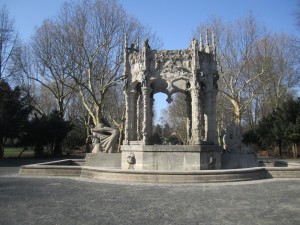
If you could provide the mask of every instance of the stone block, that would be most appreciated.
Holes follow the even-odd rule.
[[[121,168],[121,153],[109,153],[100,152],[96,153],[90,153],[86,154],[86,156],[85,161],[86,159],[85,165],[87,166],[107,168]]]
[[[212,154],[215,159],[214,169],[221,169],[221,155],[217,145],[197,145],[191,146],[185,145],[123,145],[121,149],[122,151],[122,169],[128,169],[129,165],[127,159],[130,155],[134,154],[136,161],[134,165],[130,166],[131,169],[142,170],[181,170],[185,171],[190,170],[205,170],[209,169],[210,158]]]
[[[242,153],[238,154],[230,153],[226,154],[226,153],[221,155],[221,168],[224,169],[235,169],[242,168],[257,167],[258,165],[257,158],[255,154],[244,154]]]

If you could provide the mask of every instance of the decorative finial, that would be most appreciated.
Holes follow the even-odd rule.
[[[202,34],[200,34],[200,51],[202,51],[204,49],[203,40]]]
[[[127,44],[128,40],[128,37],[126,32],[124,35],[124,49],[126,50],[128,46],[128,42]]]
[[[209,45],[208,32],[208,27],[206,30],[206,47],[210,46]]]
[[[139,50],[139,37],[137,37],[135,43],[135,49],[138,50]]]
[[[212,42],[213,54],[216,55],[216,48],[215,39],[215,35],[213,31],[212,33]]]

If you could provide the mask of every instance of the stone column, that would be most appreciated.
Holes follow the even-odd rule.
[[[191,96],[190,92],[187,92],[186,95],[185,102],[186,100],[187,113],[186,117],[187,127],[187,140],[189,144],[191,144],[190,141],[191,141],[191,137],[192,133],[191,134],[192,124],[192,115],[191,100]]]
[[[137,119],[136,117],[137,122],[136,120],[137,125],[136,129],[137,135],[137,140],[139,141],[141,137],[140,138],[141,130],[141,123],[140,125],[141,117],[140,119],[141,115],[141,93],[139,92],[136,94],[138,95],[137,98],[137,107],[136,105],[137,111],[136,115]]]
[[[135,134],[136,130],[135,126],[136,122],[136,110],[135,106],[136,106],[135,102],[135,98],[136,92],[135,90],[129,92],[129,101],[128,105],[129,107],[128,114],[129,112],[128,122],[129,124],[128,129],[128,133],[129,141],[134,141],[135,139]]]
[[[129,97],[128,92],[127,90],[123,92],[125,96],[125,117],[124,134],[124,138],[123,145],[128,145],[129,143],[129,123],[130,125],[129,116]]]
[[[196,81],[196,85],[193,87],[191,91],[192,96],[192,144],[197,145],[201,144],[200,133],[200,117],[199,119],[200,112],[200,108],[199,93],[200,89],[198,84]]]
[[[205,140],[209,142],[214,142],[215,130],[214,126],[215,122],[214,120],[215,120],[213,110],[213,104],[212,91],[207,91],[206,94],[205,102],[206,108],[206,112],[205,131],[206,135],[205,136]]]
[[[150,102],[150,110],[148,120],[149,125],[148,126],[149,141],[152,142],[153,125],[153,121],[154,113],[153,108],[155,99],[154,99],[152,94],[151,93],[149,94]],[[151,92],[153,91],[151,90],[148,91]],[[151,144],[150,142],[149,144]]]
[[[212,121],[211,119],[212,127],[212,142],[213,140],[216,145],[218,143],[218,139],[217,124],[216,107],[216,99],[218,91],[216,90],[215,89],[212,93],[212,112],[211,110],[212,116]]]
[[[150,102],[150,92],[149,88],[145,87],[142,87],[143,103],[143,114],[144,112],[143,119],[142,137],[142,144],[145,145],[150,144],[150,140],[149,127],[151,125],[150,122],[151,121],[150,118],[151,109]]]

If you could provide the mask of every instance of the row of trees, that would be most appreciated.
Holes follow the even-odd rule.
[[[4,43],[1,47],[3,53],[0,58],[1,70],[1,80],[8,82],[13,86],[18,86],[24,95],[30,96],[30,106],[36,114],[28,117],[31,124],[37,127],[42,132],[50,123],[54,124],[59,121],[60,126],[64,122],[83,125],[87,128],[85,138],[89,133],[90,125],[97,125],[103,117],[107,117],[112,125],[122,128],[124,119],[124,110],[120,103],[123,101],[121,90],[124,37],[127,33],[128,43],[134,43],[138,37],[142,40],[146,37],[151,41],[151,45],[158,47],[161,43],[153,31],[144,26],[134,17],[126,13],[124,9],[114,0],[82,0],[75,2],[67,2],[63,4],[58,14],[55,18],[45,20],[36,30],[32,37],[31,41],[25,44],[18,40],[13,24],[5,7],[3,7],[0,15],[1,25],[6,27],[1,28],[1,38],[8,37],[4,40],[0,40],[0,44]],[[61,153],[61,138],[55,137],[56,142],[51,150],[55,153]],[[49,139],[36,138],[41,142],[50,143]],[[66,125],[66,133],[72,129]],[[65,133],[58,136],[66,137]],[[51,137],[47,132],[46,136]]]
[[[297,158],[298,153],[298,149],[300,141],[300,98],[295,99],[289,98],[265,117],[261,119],[256,127],[245,132],[244,137],[244,143],[254,145],[266,149],[273,147],[278,153],[281,157],[283,150],[292,149],[293,157]]]
[[[300,78],[299,73],[300,66],[298,41],[295,36],[282,33],[273,33],[257,22],[251,14],[246,17],[233,22],[225,22],[221,19],[215,17],[200,25],[194,35],[199,36],[208,27],[210,31],[214,32],[217,51],[217,57],[220,78],[219,83],[219,92],[217,102],[217,112],[218,132],[220,136],[220,143],[225,128],[232,123],[243,126],[245,131],[256,129],[260,121],[271,114],[278,109],[284,101],[295,94],[294,88],[299,87]],[[179,138],[186,143],[186,107],[183,95],[175,95],[174,100],[164,112],[162,121],[167,122],[174,128]]]
[[[1,9],[0,14],[1,25],[0,54],[1,80],[8,82],[13,86],[18,85],[23,96],[30,96],[30,106],[38,116],[28,116],[30,121],[43,118],[50,118],[54,111],[61,120],[86,127],[87,135],[91,124],[97,125],[104,116],[113,125],[123,130],[124,114],[122,87],[122,79],[123,45],[124,35],[128,34],[129,43],[136,42],[137,36],[142,40],[148,36],[152,48],[158,48],[162,45],[158,37],[148,28],[142,25],[137,19],[130,15],[114,0],[82,0],[77,2],[68,2],[63,4],[58,14],[55,18],[45,20],[36,30],[30,42],[23,44],[18,40],[13,24],[5,7]],[[242,125],[247,129],[255,129],[259,121],[274,110],[291,94],[291,90],[299,84],[299,63],[297,41],[295,37],[283,33],[277,34],[271,32],[265,27],[259,24],[251,14],[246,17],[233,22],[226,22],[218,18],[213,18],[200,25],[193,36],[197,36],[207,28],[215,34],[220,76],[218,102],[218,128],[220,135],[224,128],[233,121],[237,124]],[[171,105],[163,114],[165,123],[169,124],[182,143],[186,143],[186,132],[185,109],[182,96],[177,96]]]
[[[62,155],[62,149],[75,148],[85,143],[84,135],[82,135],[84,129],[77,124],[61,117],[58,111],[54,109],[48,116],[39,116],[35,113],[33,113],[33,108],[31,104],[31,96],[27,95],[18,87],[12,89],[8,83],[1,80],[0,85],[0,158],[2,158],[4,153],[4,144],[10,140],[17,140],[16,144],[24,147],[24,151],[31,147],[34,151],[36,156],[41,156],[45,154],[57,155]],[[76,133],[69,132],[72,130],[76,131]]]

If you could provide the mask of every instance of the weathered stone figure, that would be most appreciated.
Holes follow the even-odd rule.
[[[226,130],[225,134],[223,138],[224,145],[224,149],[229,153],[239,153],[241,152],[242,142],[242,136],[241,127],[237,125],[233,124],[226,128]]]
[[[92,153],[104,152],[108,153],[112,153],[117,152],[117,146],[119,135],[119,130],[108,127],[106,127],[101,123],[99,123],[95,128],[91,129],[93,135],[89,136],[92,138],[94,147],[92,151]]]

